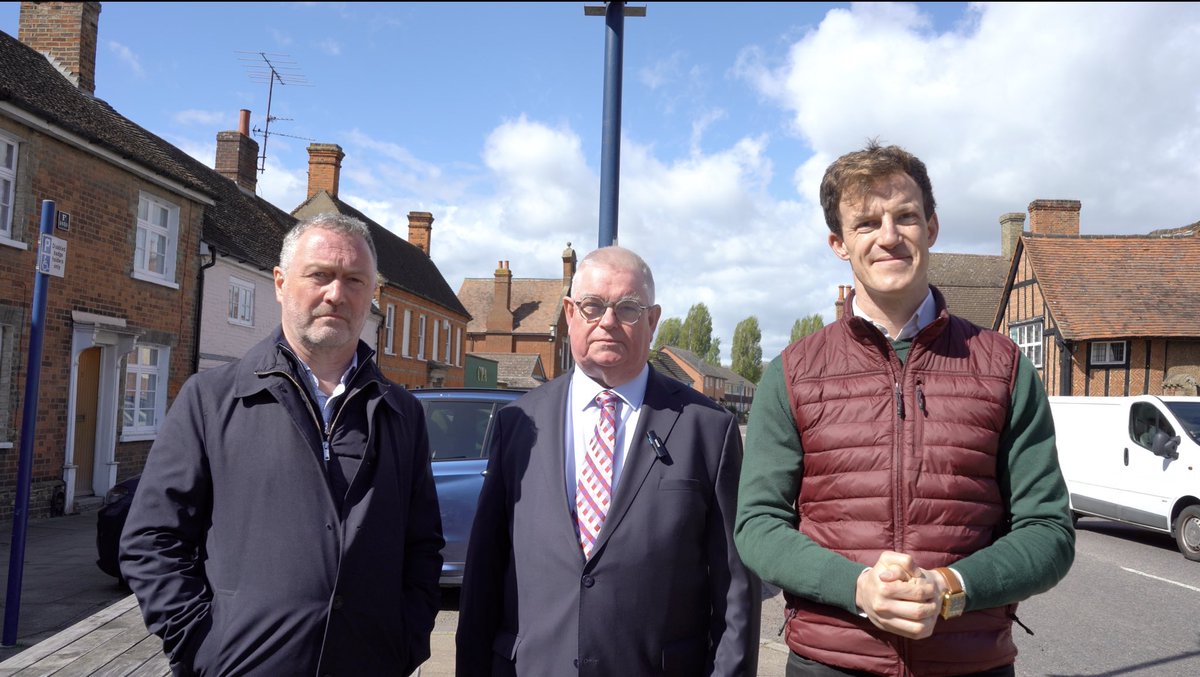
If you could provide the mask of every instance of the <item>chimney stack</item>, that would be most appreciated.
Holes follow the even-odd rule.
[[[259,145],[249,135],[249,126],[250,110],[242,109],[239,115],[239,131],[218,132],[215,168],[218,173],[236,182],[238,186],[250,192],[255,192],[257,180],[257,165]]]
[[[90,95],[94,95],[98,23],[101,8],[99,2],[21,2],[18,35],[20,42],[45,55],[77,87]]]
[[[425,212],[409,211],[408,216],[408,241],[419,249],[428,257],[430,253],[431,227],[434,219],[431,213]]]
[[[1016,247],[1024,228],[1025,214],[1020,212],[1002,214],[1000,218],[1001,231],[1002,257],[1010,261],[1015,252]]]
[[[572,248],[569,241],[566,248],[562,253],[563,271],[563,296],[569,296],[573,277],[576,271],[577,263],[576,253]]]
[[[495,287],[491,307],[486,324],[486,332],[491,333],[498,333],[511,334],[513,330],[513,314],[511,310],[511,291],[512,275],[508,261],[499,261],[495,274]]]
[[[1081,202],[1077,200],[1057,200],[1039,199],[1031,202],[1028,207],[1030,224],[1030,232],[1034,234],[1049,234],[1075,236],[1080,235],[1080,220]]]
[[[835,320],[839,320],[845,315],[845,306],[847,291],[851,288],[846,285],[838,285],[838,298],[835,304]]]
[[[307,149],[309,154],[308,191],[309,199],[324,189],[332,198],[337,198],[341,163],[344,157],[344,153],[338,144],[321,144],[315,143],[309,145]]]

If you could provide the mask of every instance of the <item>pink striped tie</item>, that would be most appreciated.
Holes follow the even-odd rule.
[[[616,409],[620,399],[612,391],[604,390],[595,398],[600,408],[598,423],[588,445],[588,450],[578,476],[576,496],[576,509],[580,541],[585,558],[590,556],[604,522],[610,505],[616,425]]]

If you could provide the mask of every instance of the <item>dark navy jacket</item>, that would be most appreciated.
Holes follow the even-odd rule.
[[[321,420],[299,380],[295,359],[278,331],[237,362],[197,374],[185,383],[164,421],[151,450],[121,540],[121,569],[139,601],[148,628],[162,638],[176,674],[335,675],[405,675],[429,657],[429,637],[439,605],[439,580],[443,540],[422,409],[416,399],[381,375],[366,344],[359,344],[359,365],[331,420],[332,483],[323,458]],[[337,482],[337,467],[355,470]]]

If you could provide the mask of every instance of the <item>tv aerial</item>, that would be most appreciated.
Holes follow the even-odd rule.
[[[269,137],[273,134],[286,137],[315,142],[314,139],[270,131],[271,123],[275,121],[292,121],[293,119],[273,116],[271,112],[274,85],[277,83],[282,86],[313,86],[301,72],[297,64],[289,55],[276,53],[240,51],[239,54],[253,55],[238,58],[245,63],[251,82],[268,82],[268,99],[264,127],[260,130],[257,126],[250,131],[254,134],[262,137],[261,153],[258,157],[258,172],[265,172],[266,149]]]

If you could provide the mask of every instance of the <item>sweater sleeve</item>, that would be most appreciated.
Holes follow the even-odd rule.
[[[788,398],[781,357],[776,357],[769,365],[756,391],[749,418],[735,526],[735,544],[744,563],[764,580],[795,595],[857,613],[854,586],[864,566],[821,546],[797,530],[798,520],[795,508],[803,471],[802,449]]]
[[[1050,589],[1066,575],[1073,561],[1075,536],[1070,515],[1067,491],[1058,462],[1052,416],[1044,388],[1031,362],[1021,355],[1012,392],[1009,419],[1001,436],[998,463],[998,480],[1008,508],[1008,531],[993,544],[966,557],[951,565],[966,580],[967,610],[997,607],[1020,601]]]

